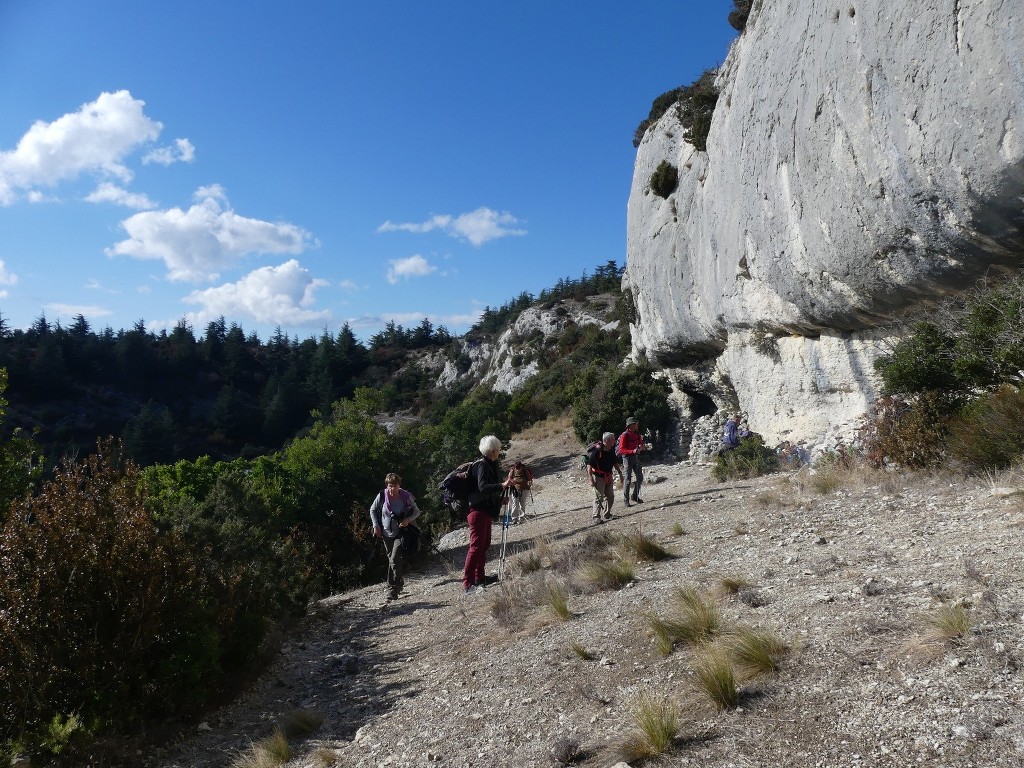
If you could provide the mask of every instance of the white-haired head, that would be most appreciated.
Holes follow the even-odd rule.
[[[500,440],[495,435],[488,435],[480,439],[479,448],[480,454],[486,457],[495,450],[500,450],[501,446]]]

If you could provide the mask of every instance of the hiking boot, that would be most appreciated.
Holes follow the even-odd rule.
[[[499,579],[498,575],[485,575],[481,584],[484,586],[490,585],[498,583]]]
[[[386,600],[390,601],[398,598],[401,592],[397,589],[392,589],[387,592]]]
[[[613,515],[610,511],[606,511],[604,515],[604,520],[608,520],[612,519]]]
[[[642,499],[637,496],[632,498],[632,502],[635,503],[640,504],[644,503],[643,499]]]
[[[624,501],[624,505],[627,507],[631,507],[632,505],[630,500],[629,499],[625,499]]]
[[[476,595],[484,592],[484,587],[480,584],[476,584],[465,588],[466,595]]]

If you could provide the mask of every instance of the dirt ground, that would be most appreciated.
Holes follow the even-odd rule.
[[[669,751],[644,765],[757,766],[1024,766],[1022,592],[1021,562],[1024,502],[1013,476],[981,481],[939,476],[890,476],[859,470],[813,475],[805,472],[718,484],[706,467],[648,461],[642,503],[626,510],[618,500],[614,519],[599,526],[590,518],[591,491],[575,464],[581,447],[564,423],[542,425],[513,440],[506,460],[523,459],[537,471],[528,522],[506,529],[505,579],[476,596],[464,595],[460,581],[466,541],[464,529],[448,535],[432,558],[409,577],[402,598],[388,603],[381,585],[323,599],[285,643],[277,661],[249,692],[146,761],[162,768],[226,766],[255,754],[252,748],[291,712],[313,713],[323,721],[306,737],[292,737],[290,766],[550,766],[567,744],[578,745],[578,766],[614,766],[622,760],[621,746],[633,731],[638,700],[663,698],[678,711],[678,735]],[[724,633],[743,626],[773,632],[789,647],[776,674],[740,683],[738,706],[718,710],[695,682],[696,649],[678,646],[664,656],[652,636],[652,617],[667,617],[679,587],[693,587],[717,606]],[[620,589],[587,589],[578,575],[555,566],[566,552],[585,551],[595,530],[651,536],[674,556],[633,565],[633,580]],[[940,641],[929,623],[941,607],[964,607],[971,628],[960,638]],[[561,618],[545,603],[508,608],[541,583],[565,586],[569,616]],[[487,572],[496,572],[502,531],[495,526]],[[533,555],[543,567],[529,573]]]

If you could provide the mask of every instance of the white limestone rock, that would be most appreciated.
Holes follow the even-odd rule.
[[[650,128],[639,147],[628,208],[626,289],[633,291],[639,320],[632,328],[635,355],[673,366],[717,358],[718,374],[728,379],[757,432],[796,439],[847,429],[878,392],[871,362],[884,350],[875,328],[897,310],[910,308],[959,288],[993,267],[1019,268],[1024,242],[1024,10],[1020,0],[988,0],[976,3],[930,0],[909,4],[862,0],[846,2],[763,2],[733,46],[719,76],[720,95],[704,154],[685,142],[672,109]],[[665,200],[648,190],[650,175],[663,159],[679,168],[679,188]],[[781,362],[771,366],[748,344],[752,330],[777,336]]]

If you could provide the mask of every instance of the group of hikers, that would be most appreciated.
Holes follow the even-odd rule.
[[[527,520],[526,493],[532,485],[533,472],[521,462],[516,462],[503,476],[498,461],[502,446],[498,437],[489,434],[479,441],[480,458],[467,469],[467,478],[469,487],[467,520],[469,532],[469,543],[464,566],[462,584],[466,594],[475,594],[498,581],[499,575],[485,573],[487,553],[491,543],[492,526],[501,516],[503,507],[507,504],[506,522],[517,525]],[[599,522],[611,519],[615,495],[612,471],[617,472],[622,487],[625,507],[643,503],[640,492],[644,477],[639,455],[652,447],[644,442],[637,419],[631,417],[626,420],[626,429],[618,437],[609,431],[588,448],[586,466],[589,482],[594,491],[593,518]],[[385,488],[374,498],[369,510],[374,538],[382,538],[388,559],[387,598],[391,601],[399,596],[404,586],[405,561],[411,548],[410,537],[419,532],[412,523],[422,514],[412,494],[401,488],[401,477],[390,472],[385,479]]]
[[[466,594],[475,594],[499,580],[499,575],[485,573],[487,553],[491,543],[492,525],[499,520],[506,504],[505,524],[515,525],[527,521],[526,493],[532,485],[533,475],[530,469],[518,460],[503,476],[498,461],[502,446],[497,436],[489,435],[481,439],[479,445],[480,459],[467,466],[469,543],[464,566],[462,582]],[[637,418],[628,417],[623,431],[617,436],[612,432],[604,432],[600,439],[588,447],[585,460],[586,473],[593,492],[593,519],[599,523],[612,519],[616,488],[613,472],[617,474],[625,507],[644,503],[640,495],[644,476],[640,455],[652,446],[645,442]],[[401,477],[390,472],[385,479],[385,489],[376,496],[369,509],[374,536],[383,540],[389,563],[387,578],[388,600],[397,598],[404,587],[404,570],[408,551],[416,547],[410,538],[419,535],[414,523],[421,513],[413,496],[401,487]],[[726,420],[719,451],[737,448],[742,440],[752,435],[739,412]]]

